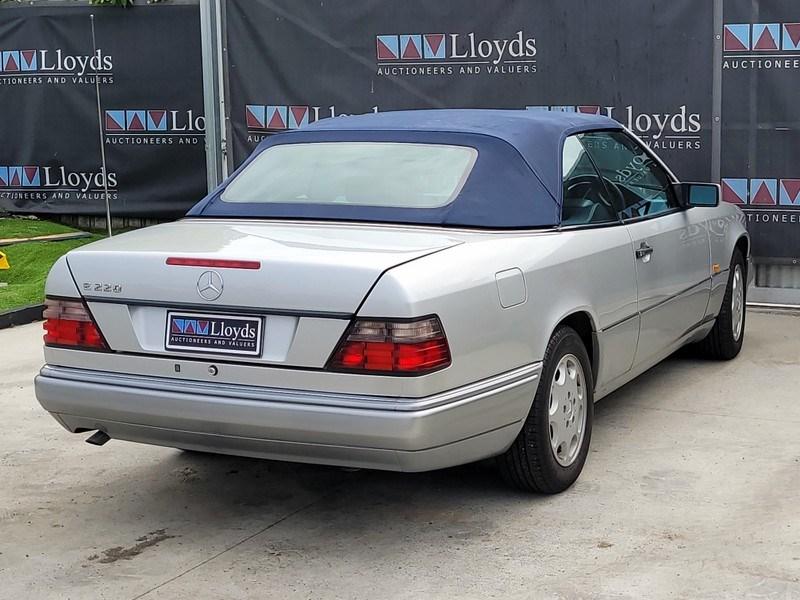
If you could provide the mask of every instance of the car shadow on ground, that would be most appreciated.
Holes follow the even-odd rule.
[[[501,480],[492,460],[424,473],[404,473],[350,469],[146,447],[117,440],[90,452],[129,454],[129,459],[121,462],[99,456],[91,462],[102,471],[102,484],[87,491],[84,479],[72,479],[57,497],[84,500],[63,506],[81,522],[103,523],[104,535],[75,544],[86,565],[117,560],[118,552],[153,552],[142,547],[159,544],[176,550],[195,549],[199,540],[215,540],[216,547],[230,549],[245,543],[255,552],[254,561],[279,553],[289,562],[297,556],[326,562],[337,556],[371,560],[369,547],[385,548],[387,538],[433,559],[442,548],[465,548],[473,544],[493,546],[498,532],[505,531],[521,515],[526,515],[527,536],[558,536],[558,526],[569,512],[585,527],[591,527],[593,514],[573,510],[585,504],[587,497],[610,494],[624,482],[608,476],[607,466],[626,462],[618,445],[603,443],[618,437],[622,427],[639,427],[637,402],[650,386],[663,385],[687,368],[712,368],[673,357],[596,404],[593,444],[585,472],[572,488],[557,496],[531,494],[512,489]]]
[[[552,496],[529,494],[512,489],[501,480],[492,460],[424,473],[403,473],[368,470],[359,470],[174,450],[163,450],[163,459],[139,463],[118,481],[107,481],[111,494],[127,494],[132,484],[141,500],[132,509],[138,513],[163,510],[164,502],[183,507],[185,517],[190,519],[212,513],[224,512],[229,520],[256,516],[266,508],[282,511],[296,510],[298,502],[334,506],[349,513],[358,512],[365,516],[372,510],[386,519],[405,512],[407,507],[425,505],[428,512],[464,503],[518,502],[523,501],[532,505],[551,502]],[[635,413],[629,410],[639,393],[662,380],[669,379],[673,370],[686,361],[682,358],[674,357],[644,374],[635,381],[610,395],[595,405],[594,437],[613,434],[603,429],[613,428],[616,421],[635,419]],[[132,450],[136,447],[125,442],[112,441],[104,451],[120,451],[123,444]],[[613,450],[594,444],[593,455]],[[581,489],[581,479],[567,494]]]

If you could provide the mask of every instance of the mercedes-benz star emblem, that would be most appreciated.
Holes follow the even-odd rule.
[[[224,286],[223,280],[220,274],[215,271],[205,271],[200,276],[197,283],[197,291],[201,298],[208,301],[212,301],[218,299],[222,294]]]

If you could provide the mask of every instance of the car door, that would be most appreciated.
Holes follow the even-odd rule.
[[[614,204],[608,188],[595,167],[582,142],[583,133],[567,137],[562,150],[562,207],[561,230],[569,248],[564,250],[562,256],[573,255],[569,263],[563,265],[565,274],[572,270],[581,274],[576,277],[564,277],[560,292],[574,299],[583,298],[595,310],[598,347],[600,353],[599,368],[595,382],[598,389],[628,372],[633,364],[639,329],[635,268],[630,238],[620,217],[620,207]]]
[[[583,141],[621,208],[620,216],[631,237],[635,259],[640,327],[635,364],[654,363],[673,350],[676,342],[703,321],[710,294],[710,250],[707,230],[698,211],[679,208],[672,186],[673,179],[657,158],[632,137],[620,130],[587,134]]]

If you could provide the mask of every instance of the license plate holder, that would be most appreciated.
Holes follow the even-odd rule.
[[[263,335],[263,318],[243,315],[225,314],[194,313],[174,311],[168,311],[166,320],[165,349],[184,352],[244,356],[260,356],[262,351]]]

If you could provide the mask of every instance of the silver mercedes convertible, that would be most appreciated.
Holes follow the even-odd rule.
[[[525,490],[554,494],[571,486],[583,468],[590,443],[594,403],[688,343],[715,359],[733,359],[743,343],[750,243],[741,211],[720,202],[717,184],[681,183],[652,151],[617,122],[604,117],[564,113],[487,110],[423,110],[340,117],[267,138],[230,178],[178,221],[124,234],[71,251],[54,265],[46,285],[45,364],[34,383],[38,400],[68,432],[95,432],[88,441],[101,445],[112,438],[198,451],[376,469],[425,471],[493,457],[508,482]]]

